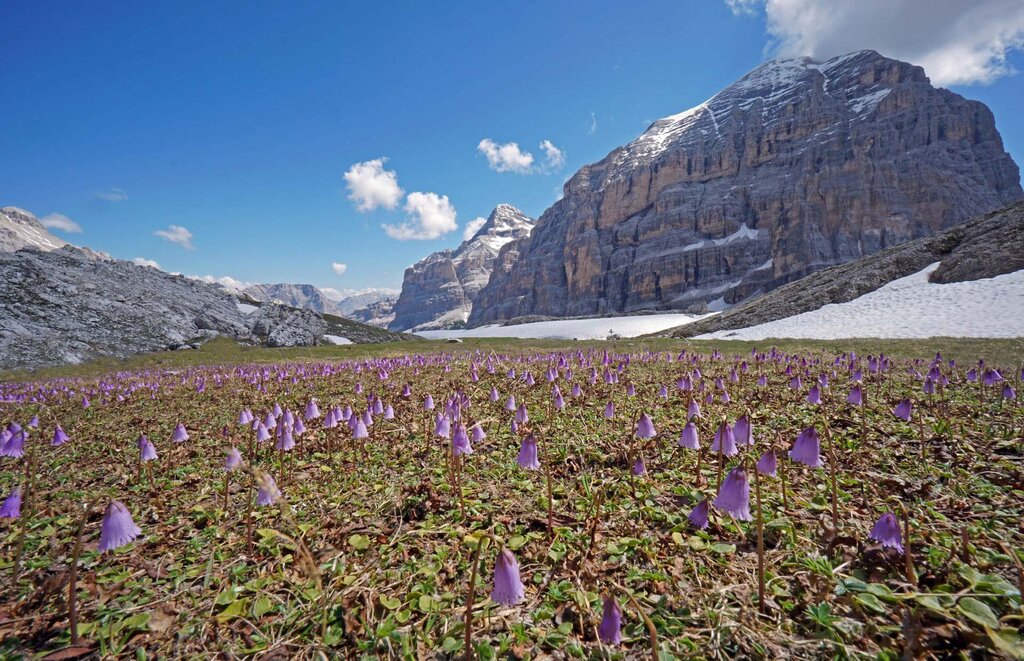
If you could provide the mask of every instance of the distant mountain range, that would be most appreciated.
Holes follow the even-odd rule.
[[[256,284],[244,288],[242,292],[257,301],[278,303],[297,308],[302,308],[343,317],[356,319],[360,310],[373,306],[388,308],[398,297],[399,291],[385,288],[351,292],[341,292],[321,289],[309,284],[280,284]],[[368,319],[375,319],[375,316],[363,314]],[[382,327],[387,323],[380,323]]]
[[[0,207],[0,252],[12,252],[27,247],[33,247],[46,251],[55,250],[67,244],[67,242],[50,233],[38,220],[32,213],[14,206]]]

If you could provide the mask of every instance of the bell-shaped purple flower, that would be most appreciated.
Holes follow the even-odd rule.
[[[263,442],[271,438],[271,435],[268,429],[263,423],[259,423],[257,430],[256,437],[257,442]]]
[[[638,456],[634,463],[632,468],[632,472],[634,476],[641,476],[646,475],[647,471],[646,466],[644,460],[642,456]]]
[[[754,446],[753,430],[752,423],[748,415],[744,414],[735,423],[733,430],[735,441],[738,446]]]
[[[846,399],[847,403],[859,406],[863,404],[863,392],[860,384],[856,384],[851,389]]]
[[[823,464],[820,454],[820,439],[814,427],[808,427],[799,434],[791,449],[788,454],[791,460],[795,462],[804,464],[812,468],[821,468]]]
[[[612,596],[605,596],[603,603],[603,612],[601,621],[598,627],[598,635],[601,642],[610,645],[617,645],[621,643],[621,635],[622,613],[620,606]]]
[[[517,407],[516,402],[514,395],[510,395],[505,404],[505,409],[509,411],[516,411]]]
[[[450,434],[450,421],[448,417],[444,415],[440,415],[436,418],[435,425],[435,435],[441,438],[449,438]]]
[[[19,518],[22,501],[22,489],[20,486],[15,488],[7,498],[0,505],[0,518]]]
[[[606,404],[603,415],[605,419],[614,419],[615,415],[615,407],[614,402],[610,401]]]
[[[528,434],[521,442],[520,450],[517,459],[517,464],[522,468],[528,470],[538,470],[541,466],[538,454],[538,445],[537,440],[533,434]]]
[[[1005,383],[1003,389],[1002,397],[1006,400],[1016,400],[1017,396],[1017,393],[1013,386],[1012,387],[1009,383]]]
[[[813,405],[820,405],[821,401],[820,389],[818,385],[814,384],[809,390],[807,397],[807,402]]]
[[[777,459],[774,451],[770,450],[765,452],[757,462],[755,466],[756,471],[760,474],[774,477],[776,475],[777,467]]]
[[[101,553],[119,548],[129,543],[138,537],[143,532],[135,524],[128,509],[120,501],[112,500],[106,508],[101,526],[101,532],[99,544],[99,549]]]
[[[654,437],[657,433],[652,421],[650,417],[645,413],[642,413],[638,421],[636,428],[636,437],[642,439],[649,439]]]
[[[395,416],[394,410],[392,405],[388,404],[384,409],[383,416],[385,420],[394,420]]]
[[[760,387],[764,387],[767,386],[767,377],[764,375],[760,375],[757,381],[757,385]]]
[[[709,520],[709,501],[705,498],[698,503],[688,515],[688,520],[695,528],[703,530],[707,528]]]
[[[991,386],[1003,381],[1004,379],[1000,372],[996,369],[987,369],[984,373],[983,380],[984,386]]]
[[[260,473],[257,477],[257,484],[258,488],[256,500],[256,504],[260,506],[266,506],[274,504],[282,497],[282,495],[273,478],[269,473]]]
[[[477,423],[472,427],[471,432],[471,440],[474,444],[482,441],[487,437],[483,429],[479,423]]]
[[[715,507],[728,513],[737,520],[748,521],[752,520],[749,508],[749,484],[747,476],[742,466],[737,466],[728,473],[722,483],[714,503]]]
[[[283,426],[282,430],[274,447],[279,451],[289,451],[294,448],[295,444],[291,429],[287,426]]]
[[[189,436],[186,429],[183,424],[179,422],[175,427],[172,436],[172,441],[176,443],[180,443],[188,440]]]
[[[53,446],[59,446],[68,441],[69,437],[59,424],[57,425],[54,432],[52,443]]]
[[[500,400],[500,395],[496,388],[497,387],[492,386],[489,396],[489,401],[496,402]]]
[[[21,458],[24,454],[25,431],[19,428],[15,432],[11,433],[8,439],[0,447],[0,457]]]
[[[452,445],[453,453],[456,457],[464,455],[468,455],[474,453],[464,425],[460,423],[456,426],[455,431],[452,437]]]
[[[503,548],[498,552],[494,572],[494,585],[491,596],[493,601],[504,606],[512,606],[525,599],[525,589],[520,577],[518,562],[510,550]]]
[[[431,394],[427,394],[424,401],[423,408],[426,410],[432,410],[435,408],[435,404]]]
[[[153,443],[147,439],[143,444],[140,450],[140,459],[144,462],[155,460],[159,457],[158,456]]]
[[[359,439],[368,438],[369,434],[366,426],[362,419],[355,416],[353,416],[355,419],[355,423],[352,429],[353,439]]]
[[[878,542],[884,547],[893,548],[902,554],[904,550],[899,523],[895,515],[887,512],[880,517],[870,532],[869,537]]]
[[[321,413],[315,399],[310,399],[305,408],[304,413],[304,417],[306,421],[316,419],[320,417]]]
[[[912,411],[912,402],[908,399],[902,399],[893,411],[894,416],[905,421],[910,422]]]
[[[696,450],[700,449],[698,433],[695,423],[691,420],[683,428],[678,444],[681,447]]]
[[[524,424],[529,421],[529,417],[527,409],[525,404],[521,404],[517,409],[515,415],[515,421],[520,424]]]
[[[224,468],[225,472],[230,472],[240,467],[243,463],[243,459],[240,452],[236,447],[232,447],[226,452]]]
[[[702,417],[700,407],[698,402],[694,399],[695,400],[691,400],[688,406],[687,419],[698,419]]]
[[[720,453],[728,457],[736,455],[738,450],[733,430],[724,419],[716,429],[711,447],[712,452]]]
[[[268,430],[277,428],[277,421],[275,416],[272,412],[268,412],[264,418],[263,424]]]

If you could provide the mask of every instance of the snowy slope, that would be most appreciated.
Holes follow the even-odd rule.
[[[611,333],[623,337],[632,337],[657,332],[700,319],[708,315],[660,314],[582,319],[555,320],[506,326],[493,325],[461,330],[438,330],[417,332],[416,334],[429,339],[484,337],[505,337],[539,339],[606,339]]]
[[[67,242],[55,236],[39,223],[35,216],[26,210],[17,207],[9,206],[0,209],[0,251],[11,252],[27,247],[35,247],[41,250],[48,251],[57,249],[67,244]]]
[[[837,339],[861,337],[922,338],[939,336],[995,338],[1024,337],[1024,270],[985,279],[945,284],[930,283],[927,276],[939,266],[937,262],[914,274],[895,280],[874,291],[846,303],[828,305],[813,311],[743,329],[721,331],[698,336],[694,339],[724,339],[761,340],[771,338]]]

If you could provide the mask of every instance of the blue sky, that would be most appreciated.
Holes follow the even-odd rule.
[[[169,271],[227,276],[250,282],[307,282],[336,289],[400,285],[403,268],[432,251],[459,244],[466,223],[507,201],[536,217],[552,203],[568,175],[635,137],[654,119],[694,106],[775,53],[798,49],[816,55],[844,45],[809,41],[784,13],[809,0],[751,0],[629,3],[627,2],[326,2],[4,3],[0,9],[5,37],[0,42],[0,204],[27,208],[37,215],[64,214],[84,230],[60,236],[122,258],[150,258]],[[403,192],[444,195],[457,214],[457,229],[430,240],[395,240],[381,226],[408,222],[404,204],[420,197],[401,197],[394,207],[359,212],[343,176],[354,164],[384,157]],[[987,82],[949,87],[992,108],[1008,149],[1019,163],[1024,157],[1024,82],[1008,69],[1024,70],[1022,52],[1009,49],[977,78]],[[513,141],[535,158],[527,173],[494,170],[477,145],[486,138],[499,145]],[[964,37],[948,33],[905,53],[889,53],[874,31],[861,40],[886,54],[936,63],[942,48],[962,46]],[[188,229],[192,250],[155,234],[173,225]],[[544,165],[544,139],[563,153],[563,165]],[[828,34],[829,25],[818,25],[812,34]],[[992,29],[1007,30],[1005,16]],[[348,266],[339,276],[331,263]]]

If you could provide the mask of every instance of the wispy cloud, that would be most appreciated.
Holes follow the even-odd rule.
[[[545,165],[550,170],[558,169],[565,164],[565,155],[563,151],[555,146],[550,140],[543,140],[539,146],[545,153]]]
[[[94,196],[99,199],[111,202],[120,202],[128,199],[128,194],[123,189],[117,188],[111,188],[106,191],[95,192]]]
[[[348,267],[346,263],[332,262],[331,267],[335,274],[340,276],[344,274],[347,270]]]
[[[401,200],[404,192],[398,184],[396,171],[383,169],[388,158],[380,158],[354,164],[345,172],[344,177],[349,192],[348,199],[356,203],[357,210],[361,212],[368,212],[380,207],[388,209],[395,209]]]
[[[487,219],[482,217],[478,217],[468,222],[463,231],[463,240],[466,241],[470,240],[480,229],[486,222]]]
[[[398,225],[383,224],[382,226],[389,237],[399,240],[427,240],[434,239],[457,229],[456,211],[447,196],[441,196],[431,192],[414,192],[408,194],[404,209],[408,215],[408,220]]]
[[[158,230],[153,234],[171,243],[173,243],[185,249],[190,250],[194,249],[192,242],[193,234],[183,226],[171,224],[166,230]]]
[[[162,270],[159,264],[154,260],[141,257],[136,257],[131,260],[134,264],[141,266],[146,266]]]
[[[56,213],[52,213],[38,220],[40,224],[49,229],[53,229],[70,233],[80,233],[83,231],[81,226],[64,214]]]
[[[598,124],[595,113],[591,110],[590,117],[590,123],[587,132],[588,135],[592,135],[596,132],[598,128]]]

